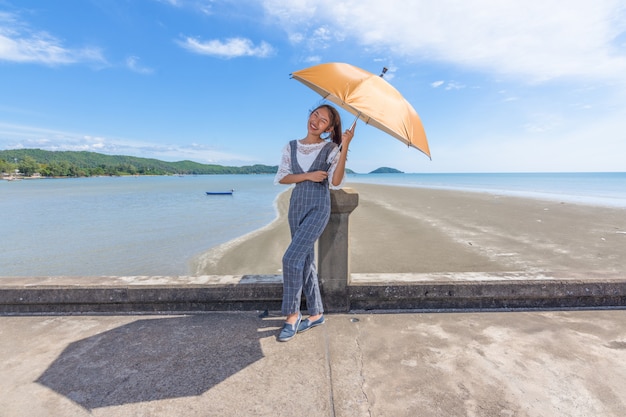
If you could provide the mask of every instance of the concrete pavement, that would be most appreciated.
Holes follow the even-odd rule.
[[[274,339],[283,321],[277,313],[243,312],[216,312],[180,315],[74,315],[0,316],[0,417],[79,416],[322,416],[345,417],[360,416],[443,416],[519,417],[572,416],[626,416],[626,310],[589,310],[585,311],[547,311],[412,313],[404,312],[329,314],[325,325],[299,335],[285,344]]]

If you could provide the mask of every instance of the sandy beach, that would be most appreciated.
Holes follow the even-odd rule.
[[[543,272],[591,271],[615,273],[626,272],[626,210],[505,196],[492,194],[353,183],[346,185],[359,193],[359,204],[350,217],[350,267],[352,273],[504,272],[510,271]],[[214,248],[194,260],[192,270],[195,275],[214,274],[281,274],[281,257],[291,239],[286,219],[290,190],[278,196],[278,218],[266,227]]]

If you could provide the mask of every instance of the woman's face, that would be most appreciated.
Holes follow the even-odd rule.
[[[314,134],[318,136],[330,130],[330,124],[331,116],[329,111],[326,107],[322,107],[313,111],[309,117],[308,124],[308,128],[309,132]]]

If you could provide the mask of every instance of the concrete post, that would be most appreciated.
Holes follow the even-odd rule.
[[[346,188],[339,190],[331,190],[331,213],[328,225],[318,240],[318,273],[320,281],[320,286],[326,312],[344,312],[349,310],[349,304],[347,287],[349,283],[350,272],[349,267],[349,215],[358,205],[358,194],[354,189]]]

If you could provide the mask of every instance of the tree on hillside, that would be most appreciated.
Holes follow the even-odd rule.
[[[35,173],[39,171],[39,165],[34,158],[29,156],[25,156],[18,164],[18,168],[21,173],[25,176],[31,176]]]
[[[137,174],[146,175],[189,174],[201,175],[212,174],[273,174],[278,170],[277,166],[258,165],[239,167],[224,166],[211,164],[207,165],[190,161],[168,162],[151,159],[119,155],[107,155],[83,151],[78,152],[70,151],[46,151],[38,149],[19,149],[15,150],[0,150],[0,170],[13,174],[18,167],[14,162],[19,161],[19,170],[28,175],[37,172],[46,177],[75,177],[101,175],[133,175]]]
[[[13,171],[13,165],[4,160],[0,159],[0,173],[8,173]]]
[[[58,177],[64,177],[69,175],[70,169],[70,164],[66,161],[62,161],[60,162],[52,162],[43,168],[41,174],[45,176]]]

